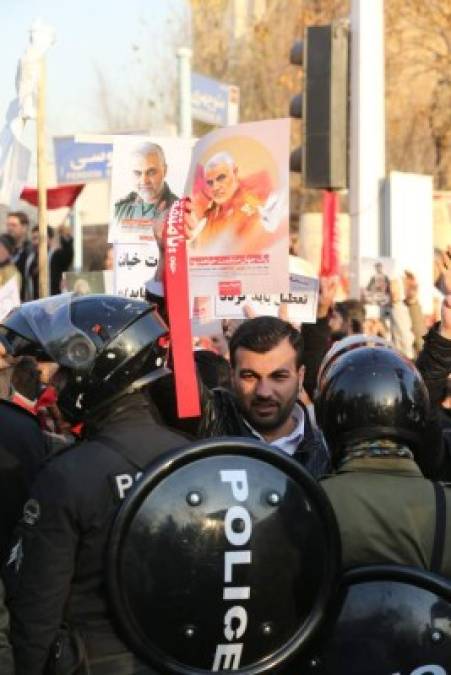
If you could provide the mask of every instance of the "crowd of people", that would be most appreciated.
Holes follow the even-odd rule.
[[[34,300],[39,297],[38,277],[39,273],[38,255],[39,241],[39,229],[37,225],[31,227],[28,215],[21,211],[12,211],[7,214],[6,223],[6,231],[0,235],[0,287],[15,277],[22,302]],[[49,288],[51,295],[61,293],[62,274],[69,269],[72,263],[74,251],[73,244],[73,237],[68,226],[64,225],[59,227],[57,231],[52,227],[48,226],[47,231]]]
[[[388,563],[409,565],[451,578],[451,494],[445,483],[451,479],[451,269],[446,259],[436,281],[441,298],[439,315],[427,325],[418,301],[417,281],[407,272],[402,286],[391,282],[391,321],[367,319],[361,300],[335,301],[335,279],[322,279],[316,323],[295,327],[281,317],[253,317],[224,325],[224,334],[196,341],[194,354],[201,402],[200,418],[178,419],[163,297],[148,295],[147,302],[111,296],[58,295],[62,271],[72,263],[72,240],[68,231],[60,230],[56,244],[50,231],[51,296],[37,303],[37,230],[28,241],[29,221],[21,212],[8,213],[6,233],[0,236],[0,284],[16,276],[23,304],[8,315],[0,324],[0,561],[2,566],[0,608],[0,672],[4,675],[36,675],[55,673],[142,675],[155,672],[129,646],[112,615],[106,587],[105,558],[109,534],[120,505],[153,459],[198,439],[239,436],[255,439],[298,462],[323,488],[334,508],[341,537],[343,571],[361,565]]]

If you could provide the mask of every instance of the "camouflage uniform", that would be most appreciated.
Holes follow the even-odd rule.
[[[160,218],[164,214],[166,214],[167,210],[178,198],[170,189],[165,181],[162,193],[157,202],[151,204],[145,203],[139,195],[135,192],[131,192],[123,199],[115,203],[115,218],[117,221],[128,220],[132,220],[146,218],[153,220]]]

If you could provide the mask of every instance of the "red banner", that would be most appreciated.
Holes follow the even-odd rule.
[[[174,370],[178,414],[180,418],[200,416],[200,405],[198,387],[193,353],[189,304],[188,275],[188,266],[185,235],[184,216],[186,200],[182,199],[175,202],[170,209],[164,231],[165,247],[165,295],[169,321]]]
[[[70,208],[72,207],[85,185],[83,184],[68,184],[47,189],[47,208],[51,210],[65,207]],[[38,206],[38,190],[35,188],[25,187],[22,191],[20,198],[26,201],[34,206]]]
[[[338,198],[338,193],[331,190],[328,190],[323,192],[323,242],[322,247],[320,276],[328,277],[339,275],[338,233],[337,228]]]

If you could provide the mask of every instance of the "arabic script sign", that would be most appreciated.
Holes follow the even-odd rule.
[[[110,177],[112,156],[112,144],[102,143],[79,143],[75,142],[74,137],[54,137],[54,148],[57,177],[58,183],[86,182],[89,181],[107,179]]]
[[[237,124],[239,120],[239,88],[193,72],[191,80],[191,105],[193,118],[213,125],[222,126]]]
[[[247,295],[225,295],[215,297],[215,306],[214,313],[216,319],[229,318],[240,319],[247,318],[243,306],[248,306],[257,315],[278,316],[281,303],[286,305],[288,320],[295,324],[304,323],[315,323],[317,308],[319,288],[319,282],[317,278],[309,277],[290,272],[290,292],[278,294],[267,294],[259,293]]]

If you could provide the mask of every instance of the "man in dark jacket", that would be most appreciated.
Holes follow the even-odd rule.
[[[231,389],[221,388],[208,389],[198,376],[201,393],[201,417],[185,421],[177,419],[172,375],[155,382],[153,398],[166,422],[201,438],[223,436],[245,436],[260,439],[289,454],[301,463],[315,477],[319,478],[330,470],[330,456],[321,432],[313,426],[306,408],[299,400],[305,369],[303,363],[302,336],[291,324],[278,318],[265,316],[247,320],[235,331],[230,342],[231,378]]]
[[[227,435],[250,436],[264,441],[286,452],[302,463],[313,476],[319,477],[327,473],[330,467],[329,454],[320,432],[312,426],[308,413],[298,399],[302,387],[305,369],[303,363],[302,338],[299,332],[289,323],[278,318],[265,316],[247,320],[235,331],[230,342],[230,356],[232,372],[232,392],[225,389],[216,389],[204,396],[202,415],[199,431],[200,437]]]
[[[168,330],[152,307],[138,301],[110,296],[88,296],[73,298],[59,297],[24,305],[8,318],[9,336],[18,326],[32,343],[39,336],[39,348],[63,366],[58,374],[60,408],[70,422],[84,421],[87,438],[76,446],[64,450],[45,465],[33,486],[11,548],[5,571],[11,617],[11,632],[16,661],[16,675],[41,675],[48,666],[58,672],[89,672],[93,675],[145,675],[152,672],[131,652],[118,633],[108,604],[105,573],[105,559],[109,533],[119,506],[148,463],[165,451],[185,445],[186,439],[162,426],[140,389],[160,375],[163,352],[158,341]],[[52,332],[52,325],[57,327],[58,340]]]
[[[437,406],[444,398],[446,387],[446,380],[451,371],[451,272],[447,274],[448,293],[443,300],[441,321],[433,326],[424,338],[424,346],[417,360],[417,366],[421,373],[428,388],[432,406]]]
[[[49,249],[49,271],[50,295],[55,295],[61,293],[61,282],[63,273],[67,271],[72,264],[74,253],[74,244],[73,237],[68,227],[61,226],[58,230],[58,238],[54,229],[49,227],[48,241]]]
[[[417,360],[417,366],[421,373],[428,389],[432,408],[432,419],[436,422],[442,441],[442,457],[441,466],[438,472],[439,478],[447,481],[451,480],[451,445],[449,427],[449,410],[442,407],[443,403],[448,395],[451,372],[451,271],[445,275],[444,282],[447,293],[442,303],[441,321],[434,325],[425,336],[423,348]],[[438,437],[436,442],[441,442]]]
[[[26,297],[26,262],[28,257],[32,250],[31,243],[29,239],[29,219],[26,213],[19,211],[7,213],[6,226],[7,233],[14,239],[15,245],[15,249],[12,261],[16,266],[21,275],[21,300],[24,301],[29,298]]]
[[[74,252],[74,247],[73,238],[69,228],[62,226],[58,232],[58,238],[55,234],[55,230],[51,227],[47,227],[49,284],[50,295],[55,295],[61,293],[61,281],[63,273],[67,271],[72,264]],[[32,228],[31,242],[32,246],[26,261],[25,270],[25,298],[27,301],[39,298],[39,229],[37,225]]]

